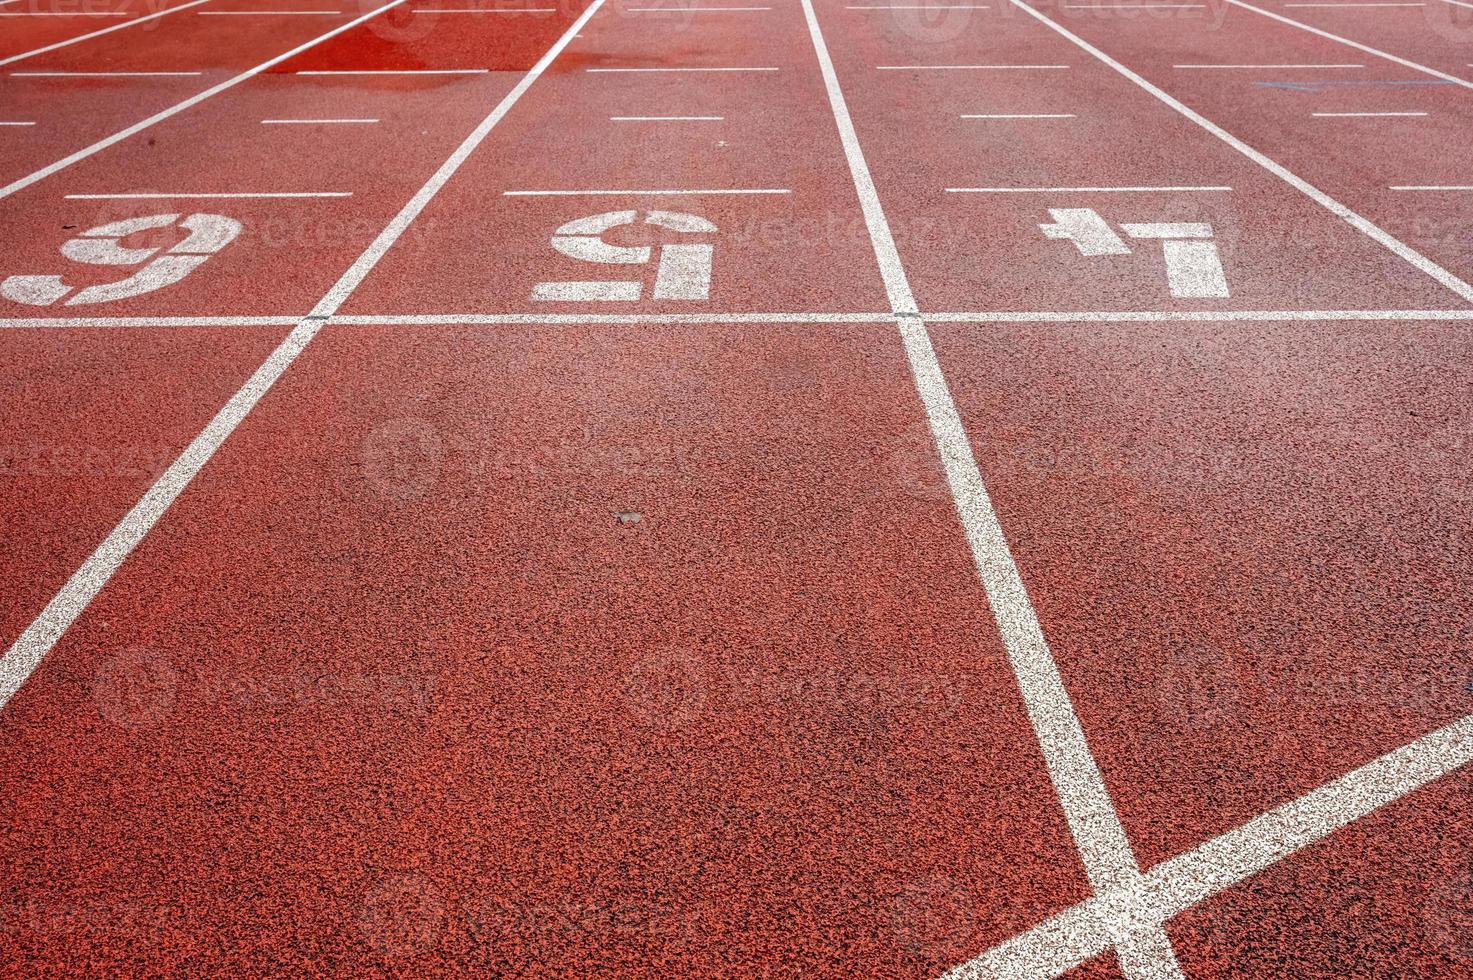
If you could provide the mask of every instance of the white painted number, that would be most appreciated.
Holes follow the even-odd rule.
[[[1212,225],[1205,223],[1123,223],[1120,227],[1130,239],[1162,239],[1169,288],[1173,296],[1180,298],[1228,298],[1229,289],[1213,236]],[[1091,209],[1049,209],[1054,223],[1039,226],[1046,237],[1072,241],[1080,253],[1087,257],[1131,254],[1131,249],[1098,213]]]
[[[213,214],[192,214],[181,222],[179,214],[165,214],[127,219],[95,227],[62,244],[61,254],[78,263],[127,266],[148,262],[133,275],[116,282],[86,287],[67,300],[66,305],[83,305],[114,301],[134,297],[177,283],[238,236],[243,226],[235,219]],[[0,282],[0,295],[14,302],[38,306],[52,305],[76,288],[65,284],[61,276],[39,275],[15,275]],[[159,248],[127,248],[120,244],[121,239],[139,232],[173,226],[177,223],[191,234],[163,255],[155,256]]]
[[[648,264],[654,255],[650,246],[617,246],[604,241],[602,236],[612,229],[637,223],[637,211],[630,210],[605,213],[571,221],[559,228],[551,240],[552,247],[569,258],[596,263],[634,265]],[[709,298],[713,249],[710,244],[671,244],[661,246],[653,293],[653,299],[703,301]],[[532,291],[532,299],[538,301],[595,301],[632,302],[641,299],[643,288],[641,280],[624,281],[539,282]],[[702,217],[677,212],[649,211],[642,223],[682,233],[696,234],[717,232],[716,226]]]

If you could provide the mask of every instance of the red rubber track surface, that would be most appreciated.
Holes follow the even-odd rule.
[[[1473,441],[1470,191],[1395,188],[1472,185],[1467,139],[1473,79],[1464,9],[1441,0],[1410,8],[1257,6],[1423,65],[1430,74],[1233,4],[1038,6],[1080,44],[1008,2],[935,9],[822,0],[622,1],[578,25],[583,5],[507,14],[450,13],[485,2],[407,3],[315,44],[375,4],[217,0],[0,66],[0,120],[37,125],[0,128],[1,187],[306,44],[300,53],[0,198],[1,277],[58,275],[72,288],[118,281],[128,268],[74,262],[58,249],[91,227],[152,214],[223,214],[242,231],[179,283],[115,303],[38,306],[0,298],[0,596],[0,740],[0,972],[45,975],[427,974],[897,977],[978,976],[1018,941],[1044,935],[1022,976],[1472,976],[1469,775],[1430,736],[1473,717]],[[1266,815],[1346,778],[1375,795],[1362,767],[1411,745],[1436,769],[1377,804],[1304,814],[1305,839],[1260,866],[1246,844],[1224,858],[1243,867],[1156,920],[1134,867],[1112,871],[1094,848],[1118,819],[1127,859],[1150,883]],[[1093,208],[1109,223],[1209,223],[1231,296],[1174,298],[1158,241],[1096,258],[1039,231],[1054,208]],[[553,247],[567,222],[612,211],[692,213],[716,232],[629,225],[604,235],[616,247],[713,246],[708,299],[654,299],[651,263],[589,264]],[[125,17],[0,17],[0,61],[127,20]],[[229,417],[235,427],[159,517],[132,510]],[[539,283],[639,281],[639,302],[539,301]],[[98,544],[142,520],[138,547],[98,572]],[[1100,942],[1070,938],[1078,909],[1103,909]],[[1228,190],[954,193],[947,190],[1146,187]],[[129,235],[128,248],[176,246],[178,227]],[[15,72],[172,72],[188,76],[26,77]],[[1014,566],[1027,596],[1002,590]]]

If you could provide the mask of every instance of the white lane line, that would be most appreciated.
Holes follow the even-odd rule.
[[[358,124],[375,124],[381,121],[376,118],[301,118],[297,119],[261,119],[261,125],[335,125]]]
[[[1362,64],[1173,64],[1173,69],[1236,69],[1259,70],[1307,70],[1362,69],[1366,66]]]
[[[1467,301],[1473,302],[1473,287],[1444,268],[1408,246],[1387,232],[1187,106],[1124,65],[1020,0],[1008,0],[1013,6],[1036,19],[1136,84],[1162,102],[1293,187],[1362,233],[1376,241]],[[1239,0],[1226,0],[1235,4]]]
[[[502,192],[505,197],[585,196],[627,195],[636,196],[683,196],[706,195],[784,195],[792,193],[787,189],[728,189],[585,189],[563,190],[511,190]]]
[[[39,181],[184,111],[261,73],[319,44],[351,29],[407,1],[390,0],[386,4],[233,77],[90,145],[56,162],[0,188],[0,198],[7,197]]]
[[[1453,773],[1473,761],[1473,716],[1466,717],[1378,758],[1328,784],[1151,869],[1137,887],[1095,896],[1074,906],[945,974],[941,980],[981,980],[994,977],[1039,978],[1059,976],[1107,949],[1116,938],[1111,929],[1126,909],[1136,924],[1157,926],[1200,902],[1246,880],[1303,849],[1326,840],[1338,830]]]
[[[80,78],[103,77],[199,77],[204,73],[197,71],[170,72],[136,71],[58,71],[56,72],[11,72],[9,77],[20,78]]]
[[[724,116],[611,116],[609,121],[624,122],[653,122],[676,121],[724,121]]]
[[[1086,874],[1096,892],[1139,885],[1141,873],[1044,636],[979,471],[973,451],[913,295],[810,0],[800,0],[876,259],[906,354],[979,575]],[[1132,977],[1151,975],[1168,978],[1181,975],[1168,939],[1159,927],[1119,949],[1120,966]]]
[[[239,11],[199,11],[198,16],[291,16],[324,15],[342,15],[344,11],[336,10],[243,10]]]
[[[925,321],[963,324],[1026,323],[1084,324],[1089,323],[1404,321],[1421,322],[1473,321],[1473,309],[1363,309],[1357,310],[1111,311],[950,311],[921,313]],[[896,323],[894,312],[809,312],[728,312],[688,314],[483,313],[469,312],[438,314],[334,314],[324,321],[334,325],[392,326],[572,324],[651,325]],[[183,317],[151,316],[133,317],[100,317],[0,318],[0,329],[57,328],[94,328],[291,326],[301,321],[301,316],[219,316]]]
[[[490,69],[402,69],[398,70],[378,69],[380,70],[365,69],[361,70],[303,70],[292,73],[298,76],[360,76],[383,75],[475,75],[488,74]],[[394,0],[393,6],[406,1],[404,0]]]
[[[1056,114],[962,114],[959,118],[968,119],[1008,120],[1023,119],[1069,119],[1076,118],[1076,114],[1067,114],[1060,113]]]
[[[1099,4],[1065,5],[1064,9],[1077,10],[1134,9],[1205,9],[1205,4],[1137,3],[1117,3],[1115,4]]]
[[[1429,113],[1420,111],[1411,111],[1399,112],[1390,111],[1386,112],[1318,112],[1312,113],[1312,117],[1323,118],[1369,118],[1392,117],[1426,117]]]
[[[1473,310],[1463,309],[1436,310],[1416,309],[1375,309],[1371,310],[1239,310],[1217,311],[1157,311],[997,312],[989,311],[967,312],[927,312],[922,314],[925,320],[935,322],[980,323],[1030,323],[1161,322],[1219,322],[1262,321],[1266,322],[1377,321],[1409,320],[1414,321],[1473,320]]]
[[[988,65],[901,65],[897,66],[885,65],[877,66],[877,70],[886,71],[941,70],[1066,70],[1073,67],[1068,65],[986,64]]]
[[[1333,2],[1331,3],[1287,3],[1283,5],[1287,8],[1357,8],[1380,7],[1425,7],[1425,3],[1417,2]]]
[[[313,309],[294,328],[251,377],[133,507],[16,640],[0,661],[0,710],[5,705],[172,504],[256,404],[289,367],[330,317],[368,274],[479,145],[605,1],[595,0],[499,103],[388,224]]]
[[[0,126],[27,127],[36,125],[35,121],[0,121]]]
[[[124,17],[128,16],[127,12],[0,12],[0,17]]]
[[[1340,36],[1269,10],[1255,6],[1241,0],[1224,0],[1230,5],[1254,12],[1284,24],[1295,27],[1326,39],[1334,41],[1365,53],[1373,55],[1403,66],[1468,88],[1473,89],[1473,82],[1400,57]]]
[[[245,327],[290,326],[299,322],[301,318],[289,316],[204,316],[200,317],[110,317],[0,318],[0,329],[56,329],[111,328],[123,329],[189,327]]]
[[[879,5],[851,5],[844,8],[850,10],[889,10],[904,9],[927,10],[974,9],[991,9],[985,5],[957,4],[881,4]]]
[[[776,67],[627,67],[623,68],[586,68],[585,73],[655,73],[678,72],[777,72],[781,70]]]
[[[1456,192],[1473,191],[1473,185],[1395,185],[1388,188],[1395,191],[1431,191],[1436,192],[1441,191]]]
[[[551,14],[557,12],[557,8],[507,8],[501,9],[475,8],[415,7],[412,13],[458,14],[490,14],[494,15],[537,14]]]
[[[994,193],[1001,194],[1024,193],[1161,193],[1184,192],[1227,192],[1233,189],[1229,186],[1121,186],[1115,187],[1093,186],[1081,186],[1077,187],[988,187],[966,188],[945,188],[946,193]]]
[[[680,13],[678,14],[709,12],[747,12],[770,11],[772,7],[762,6],[736,7],[724,7],[704,6],[702,7],[638,7],[624,8],[625,12]]]
[[[352,196],[352,192],[234,192],[158,193],[114,193],[70,194],[64,196],[68,200],[85,200],[222,199],[295,198],[344,198]]]
[[[11,64],[19,61],[131,27],[141,23],[150,22],[159,18],[197,7],[212,0],[193,0],[186,3],[154,13],[138,17],[123,23],[104,28],[1,59],[0,66]]]

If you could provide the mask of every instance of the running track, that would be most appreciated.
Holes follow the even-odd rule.
[[[1473,160],[1473,8],[1463,2],[946,2],[421,0],[0,1],[0,632],[0,964],[11,974],[350,974],[1294,977],[1473,976],[1473,589]]]

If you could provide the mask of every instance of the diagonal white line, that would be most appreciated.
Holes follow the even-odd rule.
[[[4,66],[48,52],[128,28],[204,4],[212,0],[193,0],[187,3],[151,14],[138,17],[125,22],[57,42],[35,49],[0,59],[0,66]]]
[[[1402,242],[1375,224],[1336,200],[1176,99],[1103,51],[1068,30],[1021,0],[1007,0],[1011,5],[1037,20],[1111,68],[1269,172],[1295,188],[1324,208],[1420,270],[1465,300],[1473,302],[1473,286]],[[1242,6],[1238,0],[1227,1]]]
[[[1229,4],[1261,15],[1282,23],[1308,32],[1320,37],[1340,43],[1365,53],[1371,54],[1403,66],[1459,85],[1466,88],[1473,88],[1473,82],[1400,57],[1370,46],[1351,40],[1280,14],[1239,0],[1225,0]]]
[[[1137,888],[1087,899],[947,973],[942,980],[981,980],[995,978],[1040,978],[1060,975],[1108,948],[1116,940],[1111,925],[1128,908],[1139,922],[1160,924],[1205,899],[1247,879],[1304,848],[1324,840],[1339,829],[1473,762],[1473,716],[1467,716],[1414,742],[1378,758],[1336,780],[1151,869]]]
[[[0,710],[5,706],[27,678],[239,424],[302,352],[321,328],[471,154],[602,5],[605,0],[595,0],[416,193],[305,318],[301,320],[244,385],[139,500],[0,659]]]
[[[982,479],[971,446],[916,303],[866,161],[811,0],[801,2],[829,100],[887,294],[969,546],[1058,797],[1092,887],[1097,893],[1138,886],[1142,876],[1033,608]],[[1132,931],[1116,950],[1123,970],[1132,978],[1181,976],[1164,929]]]
[[[407,1],[403,0],[390,0],[390,2],[254,67],[84,148],[58,161],[0,188],[0,198],[7,197],[39,181],[184,111],[261,73],[315,46],[355,27]]]

